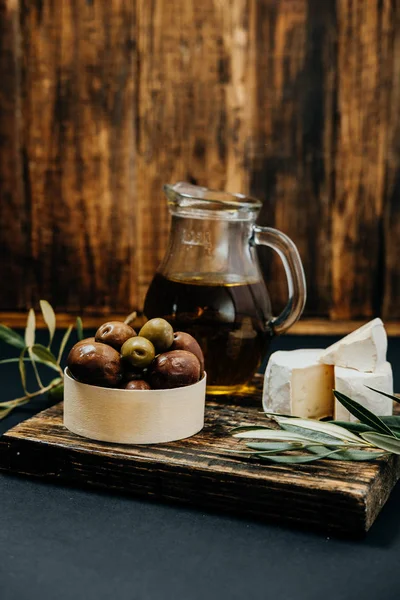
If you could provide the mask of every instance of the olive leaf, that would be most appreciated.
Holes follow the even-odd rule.
[[[303,429],[311,430],[326,434],[332,437],[358,443],[362,442],[358,436],[339,426],[326,422],[317,421],[309,419],[293,419],[289,417],[277,417],[276,420],[284,429],[287,426],[300,427]]]
[[[13,409],[13,407],[0,407],[0,420],[6,417]]]
[[[35,332],[36,324],[35,313],[33,309],[30,309],[28,314],[27,323],[25,331],[25,344],[28,348],[29,347],[33,346],[35,342]]]
[[[400,428],[400,415],[389,415],[387,416],[380,416],[380,419],[387,425],[391,428],[393,427],[396,428]]]
[[[17,358],[13,358],[0,360],[0,365],[3,364],[14,363],[18,363],[20,359],[19,357]],[[26,362],[30,362],[30,359],[28,358],[24,358],[23,361]]]
[[[84,338],[83,325],[81,317],[77,317],[76,322],[77,336],[79,341],[80,341]]]
[[[254,454],[258,458],[279,464],[304,464],[314,462],[321,459],[326,458],[338,451],[334,450],[332,451],[328,451],[322,454],[312,456],[308,455],[273,455],[269,456],[262,453]]]
[[[124,323],[128,325],[132,325],[131,324],[137,317],[137,313],[138,312],[134,311],[131,313],[125,318]]]
[[[53,365],[57,365],[57,359],[49,349],[44,346],[40,344],[34,344],[32,347],[32,352],[37,359],[41,362],[46,364],[49,363]]]
[[[366,433],[361,433],[360,435],[375,446],[383,449],[391,453],[395,454],[400,455],[400,439],[394,438],[393,436],[380,433],[372,432],[368,432]]]
[[[283,424],[282,427],[286,430],[301,434],[308,439],[319,443],[324,444],[331,446],[339,445],[343,446],[354,445],[366,445],[366,442],[358,437],[356,440],[352,441],[343,436],[341,438],[327,434],[323,432],[296,426],[291,424]]]
[[[238,426],[229,431],[232,435],[236,433],[247,431],[259,430],[266,429],[271,430],[271,428],[270,427],[257,425],[258,426],[252,425],[245,425],[241,426]]]
[[[313,442],[323,443],[328,445],[343,446],[349,443],[338,439],[332,438],[327,439],[329,436],[321,436],[319,440],[317,440],[315,435],[307,435],[289,431],[268,429],[260,429],[256,430],[239,432],[233,436],[240,439],[251,439],[274,440],[290,441]],[[360,445],[362,445],[364,441],[360,440]]]
[[[329,423],[331,423],[339,426],[349,430],[351,432],[358,433],[371,431],[371,427],[362,423],[350,421],[349,422],[343,421],[333,421]]]
[[[33,352],[31,357],[28,358],[24,356],[23,361],[26,363],[34,361],[36,362],[40,362],[44,365],[54,370],[59,371],[59,366],[48,362],[44,362],[39,359]],[[0,365],[5,364],[19,363],[20,359],[18,356],[17,358],[13,358],[0,360]]]
[[[73,328],[71,324],[66,331],[63,337],[61,342],[57,359],[57,363],[60,364],[65,348]]]
[[[10,328],[4,325],[0,325],[0,340],[20,349],[20,356],[0,360],[0,365],[17,363],[24,392],[24,396],[0,403],[0,420],[7,416],[12,410],[27,403],[32,399],[45,393],[49,393],[53,401],[62,400],[63,384],[63,372],[60,363],[71,333],[73,329],[72,325],[66,330],[61,342],[57,358],[50,348],[55,334],[56,322],[56,317],[50,304],[44,300],[40,300],[40,306],[44,319],[49,331],[49,345],[35,344],[35,335],[36,319],[34,309],[29,310],[24,338]],[[56,371],[60,375],[44,387],[37,366],[39,363]],[[25,363],[31,363],[39,388],[29,393],[26,387],[27,376]],[[81,318],[77,318],[77,325],[78,334],[83,335]]]
[[[21,352],[20,356],[18,360],[19,362],[18,366],[22,385],[25,394],[27,394],[28,393],[26,387],[26,370],[24,360],[24,356],[26,351],[25,347]]]
[[[282,413],[278,413],[266,411],[263,410],[262,413],[266,415],[270,418],[272,419],[276,417],[280,417],[296,419],[301,418],[294,415],[291,415]]]
[[[371,461],[386,455],[387,452],[352,449],[338,449],[339,450],[328,458],[334,460],[355,461]],[[310,451],[316,454],[322,454],[329,449],[316,446],[309,446]]]
[[[51,346],[55,332],[56,328],[56,317],[53,309],[49,302],[45,300],[40,300],[40,306],[43,317],[49,331],[49,340],[48,349]]]
[[[304,441],[304,436],[299,434],[286,431],[270,429],[258,429],[250,431],[245,431],[233,434],[233,437],[241,439],[252,439],[275,440]]]
[[[334,389],[334,394],[337,399],[349,412],[364,424],[370,426],[374,430],[381,433],[393,436],[395,435],[391,430],[379,417],[357,402],[351,399],[347,396]]]
[[[263,451],[273,451],[271,450],[280,451],[298,449],[303,447],[303,442],[253,442],[251,443],[246,443],[246,447],[254,450]]]
[[[22,336],[17,333],[10,328],[0,323],[0,339],[6,343],[15,347],[21,349],[25,348],[25,342]]]
[[[378,390],[366,385],[365,387],[377,393],[387,397],[398,403],[400,403],[400,398],[397,397],[393,395],[387,393],[380,390]]]

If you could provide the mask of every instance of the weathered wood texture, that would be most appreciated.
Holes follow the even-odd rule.
[[[400,119],[400,0],[201,0],[109,0],[0,0],[0,246],[1,310],[23,309],[45,296],[59,309],[93,313],[123,312],[142,307],[145,291],[167,245],[169,221],[161,183],[183,179],[221,189],[253,193],[264,201],[259,222],[280,228],[296,241],[305,265],[309,291],[306,315],[334,319],[366,318],[380,314],[385,318],[400,319],[400,236],[399,139]],[[279,260],[265,250],[260,251],[276,313],[286,301],[286,283]]]
[[[259,412],[261,390],[245,398],[224,398],[219,403],[208,399],[204,431],[192,438],[178,442],[148,446],[122,446],[91,441],[72,434],[62,425],[62,403],[15,427],[0,438],[0,470],[83,486],[92,486],[123,491],[155,500],[172,501],[260,518],[341,533],[349,536],[358,535],[368,530],[378,515],[400,475],[400,462],[395,456],[368,463],[356,463],[323,460],[311,465],[285,466],[270,466],[254,459],[239,458],[223,452],[223,448],[243,447],[228,434],[234,425],[266,421]],[[263,379],[257,378],[256,386],[260,387]]]

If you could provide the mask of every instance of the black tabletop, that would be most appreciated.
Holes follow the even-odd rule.
[[[0,475],[0,600],[80,600],[119,600],[232,599],[331,600],[360,598],[377,600],[397,598],[399,594],[397,568],[400,552],[400,485],[396,487],[388,503],[365,539],[351,541],[274,525],[193,510],[179,506],[163,505],[115,494],[64,487],[8,475]],[[286,336],[275,341],[273,349],[290,349],[298,347],[322,347],[332,342],[332,338]],[[2,365],[1,400],[14,398],[18,391],[17,371]],[[46,405],[46,400],[39,400],[0,422],[0,433]],[[389,341],[389,358],[396,371],[397,389],[400,389],[400,339]],[[2,346],[3,357],[8,350]]]

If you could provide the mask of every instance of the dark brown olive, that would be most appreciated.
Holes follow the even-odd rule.
[[[146,377],[147,369],[142,369],[134,367],[128,363],[124,360],[122,361],[123,367],[123,378],[126,383],[133,380],[146,380],[147,376]]]
[[[151,388],[149,384],[146,381],[142,380],[131,380],[123,386],[123,389],[132,390],[150,390]]]
[[[201,374],[204,370],[204,356],[201,348],[196,339],[188,333],[179,331],[174,333],[174,340],[170,349],[171,350],[185,350],[190,352],[196,356],[200,362]]]
[[[118,387],[123,378],[122,360],[120,354],[112,347],[103,343],[93,342],[86,343],[78,342],[71,350],[67,359],[67,365],[72,375],[80,382],[105,387]]]
[[[82,344],[91,343],[95,342],[95,338],[93,337],[89,337],[91,338],[86,338],[79,341],[74,345]]]
[[[148,380],[153,389],[168,389],[186,386],[196,383],[200,377],[200,363],[197,357],[190,352],[183,350],[174,350],[158,355],[151,364],[149,368]]]
[[[120,351],[122,346],[125,342],[127,340],[137,335],[135,331],[130,326],[123,322],[117,321],[109,321],[100,326],[95,335],[95,341],[106,344]]]

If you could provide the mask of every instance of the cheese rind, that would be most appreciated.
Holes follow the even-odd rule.
[[[320,359],[321,363],[352,369],[363,372],[373,372],[386,362],[387,342],[387,337],[382,320],[376,318],[348,335],[326,349],[322,353]]]
[[[392,369],[389,362],[386,362],[373,373],[363,373],[350,369],[339,367],[335,367],[335,389],[351,398],[378,416],[383,416],[392,415],[393,411],[393,401],[367,388],[367,386],[383,391],[389,394],[393,394],[393,382]],[[348,410],[336,399],[334,410],[334,419],[344,421],[357,421],[357,418],[350,414]]]
[[[265,411],[291,415],[307,418],[321,419],[333,415],[333,396],[332,392],[334,380],[333,367],[328,365],[321,364],[319,360],[322,349],[303,349],[291,351],[279,351],[272,354],[269,360],[264,378],[263,401],[263,407]]]

